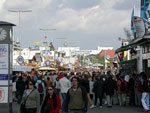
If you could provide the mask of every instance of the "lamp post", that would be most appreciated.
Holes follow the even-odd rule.
[[[51,30],[55,31],[56,29],[43,28],[40,28],[40,30],[45,32],[45,42],[42,42],[46,44],[45,45],[48,43],[47,40],[46,31],[53,31]]]
[[[19,42],[20,50],[20,57],[21,55],[21,13],[33,12],[31,11],[33,10],[7,10],[10,12],[19,13],[19,40],[20,44]]]

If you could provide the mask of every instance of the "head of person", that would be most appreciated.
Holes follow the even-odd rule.
[[[34,80],[30,80],[29,83],[29,89],[34,89],[35,87],[35,81]]]
[[[47,78],[48,82],[50,79],[48,76]]]
[[[51,86],[49,87],[48,88],[48,93],[49,95],[53,95],[53,94],[55,90],[55,88]]]
[[[73,77],[71,80],[73,88],[74,87],[78,87],[79,83],[79,81],[77,77]]]

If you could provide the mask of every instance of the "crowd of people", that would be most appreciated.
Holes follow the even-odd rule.
[[[102,109],[105,104],[110,109],[113,105],[126,106],[126,105],[143,107],[145,111],[150,112],[149,99],[150,88],[149,81],[146,75],[143,71],[139,75],[133,74],[132,75],[121,73],[115,74],[110,71],[105,72],[101,70],[99,71],[79,71],[75,72],[71,71],[47,72],[42,72],[34,70],[34,73],[17,73],[13,78],[13,100],[17,102],[20,106],[19,113],[57,113],[61,112],[78,113],[83,113],[88,111],[88,109],[93,109],[96,107]]]

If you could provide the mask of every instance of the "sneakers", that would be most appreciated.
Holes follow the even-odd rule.
[[[91,109],[95,107],[93,104],[89,107]]]
[[[102,106],[99,107],[102,109]]]

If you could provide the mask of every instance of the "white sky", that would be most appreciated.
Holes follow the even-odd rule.
[[[74,43],[73,46],[79,46],[83,49],[96,49],[97,46],[113,46],[115,49],[121,46],[121,42],[118,41],[118,37],[126,38],[123,29],[125,27],[130,29],[130,21],[132,9],[135,5],[136,9],[135,14],[139,16],[140,10],[140,0],[0,0],[0,21],[6,21],[11,22],[17,25],[14,29],[15,40],[17,40],[18,34],[18,17],[19,19],[18,13],[7,12],[9,9],[14,10],[32,10],[32,13],[21,13],[21,42],[23,47],[35,46],[33,42],[38,41],[42,44],[44,38],[45,32],[38,30],[41,28],[49,28],[56,29],[56,31],[50,31],[46,32],[49,41],[53,41],[55,47],[62,46],[64,41],[55,38],[60,38],[67,37],[68,43]]]

